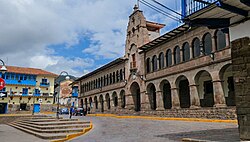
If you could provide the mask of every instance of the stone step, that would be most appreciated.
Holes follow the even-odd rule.
[[[61,139],[66,138],[66,136],[70,134],[75,134],[73,133],[40,133],[29,130],[22,127],[16,126],[18,125],[8,124],[9,125],[15,128],[25,132],[33,135],[43,139],[50,139],[48,140],[57,139]]]
[[[62,119],[52,118],[48,118],[46,119],[36,119],[26,120],[24,121],[37,122],[44,122],[57,121],[78,121],[78,119],[64,119],[60,118]]]
[[[12,125],[14,125],[28,130],[39,133],[73,133],[82,132],[83,128],[74,128],[58,129],[39,129],[29,126],[25,125],[27,126],[20,124],[16,123],[12,123]]]
[[[41,126],[33,124],[31,124],[23,122],[14,122],[12,123],[17,124],[24,125],[32,127],[39,129],[59,129],[74,128],[83,128],[88,127],[90,126],[90,122],[85,124],[73,124],[57,125]]]
[[[42,126],[58,125],[64,125],[69,124],[67,125],[74,124],[87,124],[90,122],[78,121],[58,121],[44,122],[37,122],[23,121],[19,121],[21,122],[25,122],[25,123],[37,125]]]

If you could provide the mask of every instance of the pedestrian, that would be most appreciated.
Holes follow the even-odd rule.
[[[75,107],[71,106],[70,111],[70,120],[74,112],[74,108]]]

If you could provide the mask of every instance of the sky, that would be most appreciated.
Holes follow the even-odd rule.
[[[63,71],[65,71],[74,76],[79,77],[94,70],[99,67],[104,65],[111,61],[124,55],[126,32],[129,15],[133,12],[133,8],[137,1],[135,0],[0,0],[0,58],[4,61],[6,65],[15,66],[39,68],[58,74]],[[143,12],[147,20],[167,24],[161,32],[163,34],[179,25],[178,22],[171,19],[166,16],[151,9],[140,3],[139,7]],[[160,2],[178,12],[180,11],[180,0],[157,0]],[[171,12],[159,6],[159,8],[163,9],[170,13]],[[153,0],[144,0],[151,3]]]

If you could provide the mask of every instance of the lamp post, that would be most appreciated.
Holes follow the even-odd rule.
[[[59,86],[59,90],[57,94],[57,111],[56,116],[58,120],[59,118],[59,101],[60,87],[60,83],[61,81],[58,82]],[[58,77],[57,76],[56,81],[64,72],[66,75],[65,79],[67,80],[71,79],[70,78],[67,72],[66,71],[62,71]]]
[[[1,71],[3,75],[6,71],[7,73],[7,69],[3,60],[0,59],[0,60],[2,63],[3,64],[0,70],[0,73]]]
[[[0,60],[2,63],[3,64],[1,68],[0,67],[0,71],[3,75],[7,70],[7,69],[3,60],[0,59]],[[0,78],[0,90],[1,90],[5,87],[5,83],[4,79]],[[2,93],[1,96],[0,97],[2,97]],[[6,93],[6,95],[7,95],[7,94]],[[4,94],[4,96],[5,96],[5,95]]]

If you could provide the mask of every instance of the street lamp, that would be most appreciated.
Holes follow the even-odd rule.
[[[57,119],[59,119],[59,99],[60,87],[60,83],[61,81],[58,82],[59,86],[59,90],[57,94],[57,114],[56,112],[57,116],[56,114]],[[65,79],[67,80],[71,79],[70,78],[67,72],[66,71],[62,71],[58,77],[57,76],[56,81],[64,72],[66,75]]]
[[[3,60],[0,59],[0,60],[2,63],[3,64],[0,70],[0,73],[1,71],[3,75],[6,71],[7,73],[7,69]]]

